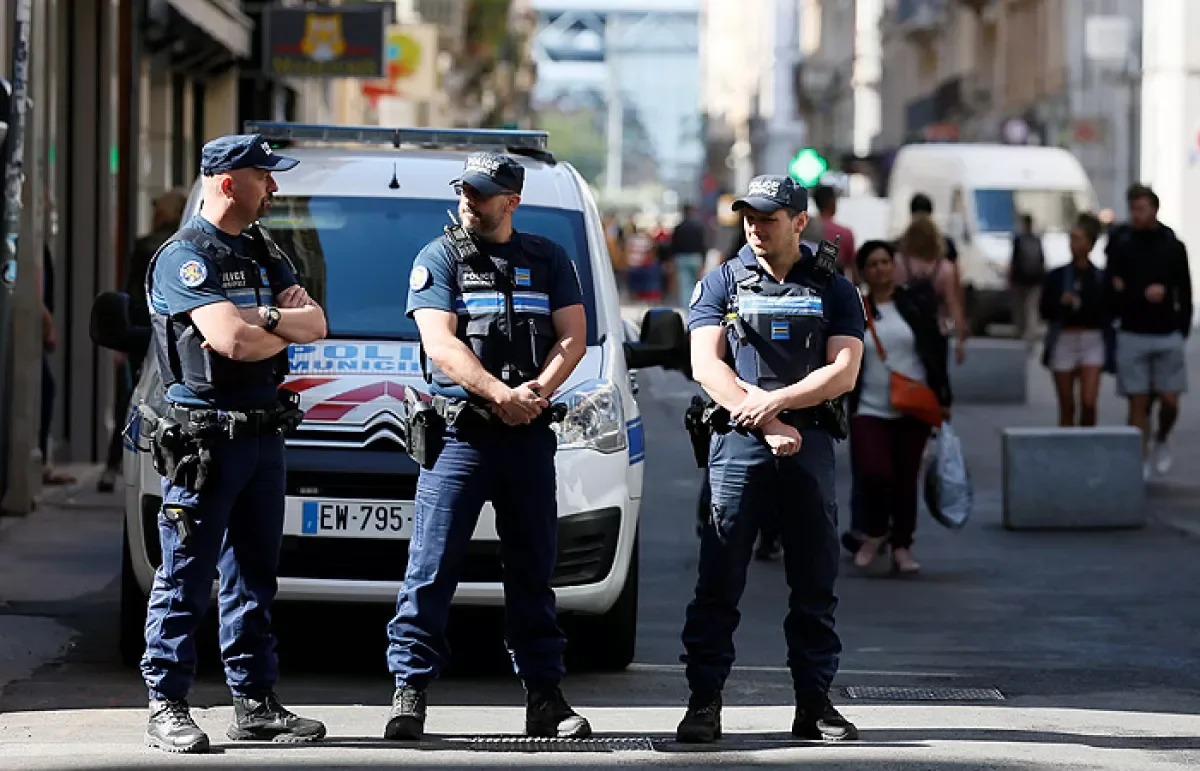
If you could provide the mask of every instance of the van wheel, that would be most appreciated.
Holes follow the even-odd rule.
[[[598,671],[620,671],[626,669],[634,659],[637,631],[639,570],[639,538],[635,535],[629,569],[623,589],[612,608],[600,616],[577,616],[571,619],[568,648],[568,661],[574,660],[582,668]]]
[[[118,644],[121,661],[127,666],[132,667],[139,664],[145,650],[145,627],[148,598],[139,587],[133,570],[129,541],[128,524],[123,529],[121,582],[119,620],[119,639]]]

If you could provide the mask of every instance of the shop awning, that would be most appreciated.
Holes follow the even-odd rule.
[[[151,18],[162,18],[161,13],[172,11],[226,49],[237,59],[247,59],[251,53],[251,38],[254,26],[253,21],[228,0],[152,0]]]

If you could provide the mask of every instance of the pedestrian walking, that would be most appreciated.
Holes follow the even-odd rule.
[[[1117,376],[1119,392],[1129,400],[1128,423],[1142,431],[1145,458],[1144,473],[1148,479],[1153,473],[1167,474],[1173,463],[1169,440],[1180,411],[1180,398],[1188,386],[1184,346],[1192,326],[1193,302],[1187,249],[1170,228],[1158,221],[1159,197],[1149,186],[1133,185],[1127,193],[1130,223],[1113,228],[1108,241],[1106,274],[1111,306],[1118,324],[1117,349]],[[1157,427],[1152,427],[1151,403],[1156,399],[1159,404]]]

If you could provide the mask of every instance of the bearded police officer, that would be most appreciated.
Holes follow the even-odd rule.
[[[226,735],[235,740],[312,741],[326,735],[322,723],[295,716],[280,704],[274,693],[278,672],[269,612],[277,587],[276,573],[284,519],[285,479],[283,436],[303,417],[294,394],[278,388],[288,370],[288,342],[309,343],[326,335],[325,313],[300,287],[285,256],[255,222],[265,214],[277,189],[272,173],[293,168],[298,161],[275,154],[260,135],[219,137],[203,146],[201,164],[203,195],[201,211],[165,242],[150,262],[146,286],[153,327],[152,351],[165,384],[167,405],[162,415],[144,407],[142,435],[148,439],[162,482],[163,500],[158,522],[162,556],[150,594],[142,671],[151,698],[146,743],[169,752],[202,752],[209,748],[209,739],[191,718],[186,700],[196,665],[194,635],[208,607],[214,577],[219,577],[220,646],[236,711]]]
[[[461,177],[451,182],[459,195],[458,212],[465,227],[453,227],[418,253],[410,275],[407,312],[417,323],[431,383],[434,432],[422,439],[409,429],[409,450],[422,466],[416,491],[414,523],[406,575],[389,628],[388,664],[397,685],[384,737],[396,740],[420,740],[426,715],[426,689],[448,662],[446,619],[484,500],[493,501],[502,559],[506,617],[505,641],[526,692],[526,731],[530,736],[582,738],[590,735],[590,724],[569,707],[560,690],[565,640],[556,620],[555,596],[550,584],[557,558],[556,435],[552,428],[549,398],[568,377],[585,353],[586,319],[578,277],[565,249],[550,240],[513,230],[512,219],[523,189],[524,169],[514,158],[492,153],[470,154]]]
[[[708,461],[712,513],[702,532],[698,580],[682,634],[691,699],[676,736],[682,742],[711,742],[721,736],[721,693],[735,658],[733,639],[754,539],[762,517],[777,513],[790,595],[784,629],[797,706],[791,733],[801,739],[856,739],[858,730],[834,709],[828,695],[842,645],[834,629],[835,583],[838,555],[833,439],[827,413],[854,385],[860,365],[865,316],[856,288],[839,274],[832,256],[799,241],[808,222],[806,190],[784,176],[759,176],[733,207],[743,213],[747,245],[732,259],[705,277],[691,298],[689,316],[693,373],[725,418],[714,422]]]

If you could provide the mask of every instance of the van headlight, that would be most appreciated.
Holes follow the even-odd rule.
[[[593,449],[603,453],[612,453],[624,450],[628,445],[620,393],[610,382],[602,380],[592,380],[581,384],[554,401],[567,405],[568,411],[563,421],[552,424],[560,449]]]

